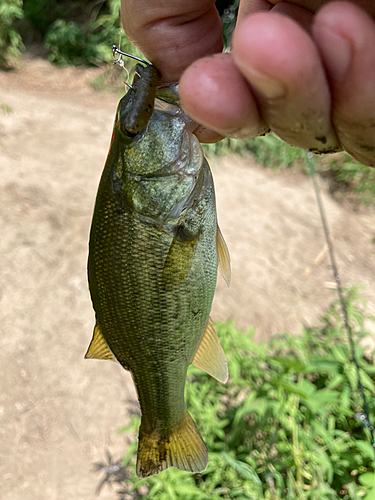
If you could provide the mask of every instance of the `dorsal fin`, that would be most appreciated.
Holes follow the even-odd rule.
[[[228,286],[229,286],[231,277],[230,258],[228,248],[218,225],[217,227],[216,244],[218,260],[218,266],[221,273]]]
[[[226,358],[212,323],[211,317],[210,319],[209,317],[205,331],[197,350],[191,363],[192,364],[204,371],[220,382],[225,383],[228,378],[228,371]]]
[[[96,324],[94,330],[93,337],[87,351],[85,355],[85,359],[106,359],[117,362],[116,358],[114,356],[110,350],[102,334],[98,324]]]

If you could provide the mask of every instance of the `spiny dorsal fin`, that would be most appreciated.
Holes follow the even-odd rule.
[[[106,359],[111,360],[117,362],[116,358],[114,356],[110,350],[99,328],[98,324],[96,324],[94,330],[93,337],[90,344],[88,349],[85,355],[85,359]]]
[[[211,318],[209,318],[206,328],[200,343],[192,361],[192,364],[204,371],[220,382],[225,383],[228,378],[228,371],[226,358],[216,333],[213,326]]]
[[[216,245],[218,258],[218,266],[221,273],[228,286],[229,286],[231,277],[230,258],[228,248],[219,227],[217,225]]]

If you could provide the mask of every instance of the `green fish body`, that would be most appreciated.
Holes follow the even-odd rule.
[[[224,383],[227,378],[226,360],[209,317],[216,283],[218,259],[229,278],[229,257],[217,224],[214,187],[211,172],[198,141],[192,133],[193,123],[179,107],[154,98],[158,95],[156,71],[152,66],[138,68],[140,76],[120,102],[117,111],[111,147],[99,186],[90,235],[88,267],[89,287],[97,319],[93,337],[85,358],[113,359],[131,372],[137,391],[141,409],[137,466],[137,474],[143,478],[173,466],[192,472],[200,472],[206,468],[208,459],[206,447],[185,407],[184,388],[188,366],[193,363]]]

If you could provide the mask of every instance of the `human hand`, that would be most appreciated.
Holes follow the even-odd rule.
[[[257,136],[270,129],[287,142],[301,148],[324,152],[344,149],[364,164],[375,166],[375,22],[375,3],[370,0],[358,0],[354,3],[320,0],[292,0],[285,2],[258,0],[242,0],[231,54],[222,54],[221,22],[212,0],[122,0],[122,17],[124,28],[130,38],[158,68],[166,81],[176,81],[181,77],[179,90],[182,104],[188,113],[206,128],[200,128],[199,138],[205,142],[217,140],[221,135],[240,138]]]

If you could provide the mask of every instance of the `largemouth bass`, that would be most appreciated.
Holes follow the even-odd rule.
[[[217,225],[214,187],[211,172],[198,141],[192,132],[196,126],[179,106],[176,85],[161,85],[159,73],[152,65],[139,66],[132,87],[119,102],[110,149],[98,190],[90,235],[88,269],[89,284],[96,320],[93,337],[85,357],[117,361],[133,375],[141,410],[137,462],[137,476],[146,477],[172,466],[191,472],[201,472],[206,468],[208,461],[207,449],[185,407],[184,388],[188,366],[192,363],[224,383],[228,377],[226,360],[209,316],[215,288],[218,262],[225,277],[229,281],[229,254]]]

